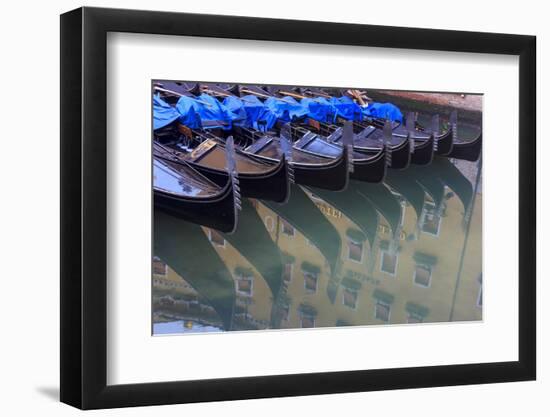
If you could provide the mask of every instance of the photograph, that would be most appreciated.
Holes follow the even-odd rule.
[[[380,89],[365,87],[333,87],[155,79],[151,81],[153,224],[151,298],[152,336],[260,330],[264,331],[361,326],[421,325],[431,323],[483,321],[483,238],[482,145],[483,92],[444,92]]]

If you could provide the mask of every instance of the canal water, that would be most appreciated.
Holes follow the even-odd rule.
[[[152,285],[152,309],[153,335],[207,332],[401,324],[416,325],[423,323],[473,321],[482,320],[482,202],[480,164],[436,157],[432,164],[425,167],[413,166],[404,171],[390,171],[383,185],[352,181],[345,191],[335,192],[293,185],[288,203],[280,204],[245,198],[236,233],[228,235],[178,219],[157,210],[154,216],[154,251]]]

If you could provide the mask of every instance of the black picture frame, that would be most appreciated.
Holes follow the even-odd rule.
[[[61,15],[61,355],[61,401],[79,408],[88,409],[320,394],[532,380],[536,378],[536,186],[536,119],[536,38],[532,36],[288,20],[96,8],[85,7]],[[106,49],[108,32],[122,32],[295,42],[515,55],[519,57],[519,290],[519,361],[506,362],[266,376],[108,386],[106,382],[107,370],[107,274],[106,270],[107,218],[107,181],[106,102],[107,90]]]

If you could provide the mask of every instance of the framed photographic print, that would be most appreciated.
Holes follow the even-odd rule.
[[[536,379],[535,259],[535,38],[529,36],[114,9],[82,8],[61,15],[61,401],[85,409],[516,381]]]

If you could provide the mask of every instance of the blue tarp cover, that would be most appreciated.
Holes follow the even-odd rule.
[[[202,125],[200,115],[199,116],[200,106],[199,104],[193,97],[181,96],[176,105],[176,109],[180,115],[179,119],[180,123],[192,129],[201,128]]]
[[[330,97],[329,101],[336,109],[337,115],[344,118],[348,120],[362,120],[362,108],[349,97],[343,96],[338,98],[336,97]]]
[[[362,108],[350,98],[345,96],[339,98],[333,97],[327,99],[323,97],[305,98],[300,102],[289,96],[282,98],[269,97],[264,103],[253,95],[248,95],[241,98],[230,96],[225,98],[223,103],[208,94],[203,94],[197,99],[192,97],[182,96],[178,101],[175,108],[164,101],[156,94],[153,98],[153,122],[155,131],[167,125],[178,119],[183,124],[191,128],[223,128],[229,131],[233,125],[248,127],[263,131],[271,129],[277,121],[287,122],[305,117],[309,117],[322,122],[329,122],[334,120],[337,115],[349,120],[359,120],[365,116],[389,119],[393,121],[403,122],[403,116],[398,107],[390,103],[371,103]]]
[[[269,97],[264,103],[267,108],[280,120],[284,122],[289,122],[294,119],[303,117],[307,115],[308,111],[298,101],[291,97],[287,96],[288,97],[281,98]]]
[[[199,105],[199,110],[198,112],[204,128],[223,128],[226,130],[230,130],[234,120],[236,125],[242,124],[243,120],[239,116],[231,111],[214,97],[204,93],[199,96],[197,101],[194,101]],[[221,122],[218,124],[214,123],[216,122]],[[204,122],[211,122],[207,124]]]
[[[328,122],[332,120],[336,112],[336,110],[328,100],[322,97],[311,98],[308,97],[301,99],[300,104],[308,111],[307,115],[308,117],[321,122]]]
[[[398,107],[390,103],[369,103],[367,107],[363,109],[363,114],[367,116],[379,118],[383,118],[388,119],[392,121],[396,121],[403,122],[403,116],[401,112]]]
[[[224,101],[224,105],[231,111],[244,120],[239,125],[263,131],[271,129],[275,124],[277,120],[277,116],[254,95],[248,95],[238,98],[233,96],[227,97]],[[235,120],[233,123],[238,124]]]
[[[244,104],[238,97],[233,96],[229,96],[224,99],[223,104],[226,108],[236,116],[236,118],[233,122],[233,124],[239,126],[250,127],[248,121],[247,113],[245,109]]]
[[[154,130],[156,130],[166,126],[173,122],[180,117],[179,112],[167,103],[161,99],[159,95],[153,95],[153,124]]]

